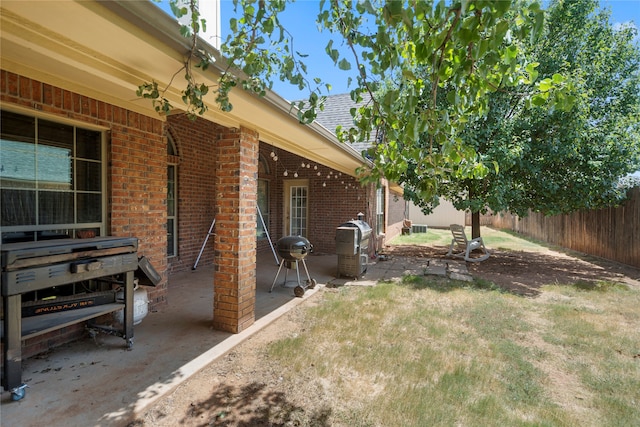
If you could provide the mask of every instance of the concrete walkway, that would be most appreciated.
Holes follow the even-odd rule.
[[[169,305],[160,312],[150,313],[135,329],[135,338],[132,350],[126,350],[124,340],[111,335],[99,335],[94,339],[88,338],[56,348],[47,353],[23,361],[23,381],[29,385],[24,399],[12,402],[10,392],[3,391],[0,412],[0,425],[8,427],[16,426],[25,427],[46,425],[67,427],[114,426],[125,426],[150,405],[172,390],[179,384],[311,296],[324,286],[373,286],[379,280],[398,280],[405,274],[431,274],[471,280],[464,262],[454,261],[445,262],[397,257],[370,263],[364,276],[358,279],[337,278],[337,257],[333,255],[310,255],[306,260],[310,274],[319,284],[314,290],[307,289],[302,298],[295,298],[293,288],[298,285],[295,271],[288,271],[286,284],[283,271],[276,282],[273,292],[269,292],[278,268],[271,253],[260,255],[258,261],[256,295],[256,323],[238,335],[212,330],[213,270],[211,266],[171,276],[169,282]],[[305,281],[306,275],[301,268],[301,281]]]
[[[465,262],[456,260],[437,260],[417,258],[401,257],[384,257],[370,263],[364,276],[358,279],[340,278],[335,278],[327,282],[328,286],[347,286],[351,285],[372,286],[381,280],[390,281],[401,279],[405,275],[429,276],[427,275],[446,277],[456,280],[469,281],[473,280],[467,269]]]

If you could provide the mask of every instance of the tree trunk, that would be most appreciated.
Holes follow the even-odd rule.
[[[472,239],[477,238],[481,236],[480,231],[480,212],[476,211],[471,213]],[[467,187],[468,189],[468,194],[469,200],[473,200],[475,196],[474,186],[473,186],[470,181]]]
[[[481,237],[480,230],[480,212],[472,212],[471,216],[472,234],[472,239],[476,238]]]

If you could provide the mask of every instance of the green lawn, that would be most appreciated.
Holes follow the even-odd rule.
[[[640,289],[606,281],[587,286],[583,283],[548,283],[535,299],[504,292],[482,280],[469,283],[428,276],[408,276],[398,282],[382,282],[373,287],[352,286],[324,292],[318,305],[304,311],[300,331],[293,336],[270,345],[266,354],[282,366],[282,377],[289,390],[313,390],[321,406],[307,409],[297,425],[382,426],[640,426],[640,310]],[[482,227],[481,232],[486,245],[492,249],[546,251],[547,247],[514,234]],[[448,247],[451,239],[450,230],[430,229],[427,233],[396,237],[389,244],[420,244]],[[330,414],[329,424],[318,423],[317,413]]]
[[[544,251],[549,247],[540,242],[536,242],[526,239],[511,232],[497,230],[483,226],[481,229],[481,236],[486,246],[493,249],[521,250],[538,252],[539,251]],[[413,233],[409,235],[401,235],[396,237],[389,242],[390,245],[418,245],[449,246],[452,238],[451,232],[447,229],[442,229],[428,228],[427,233]],[[471,237],[471,227],[465,227],[465,232],[469,240]]]
[[[383,282],[374,287],[347,287],[323,293],[319,304],[304,311],[299,320],[300,330],[286,339],[271,343],[266,356],[280,368],[278,372],[292,402],[301,393],[311,393],[313,404],[305,403],[304,414],[297,413],[296,425],[377,426],[640,426],[640,310],[640,291],[608,282],[586,290],[578,284],[549,284],[538,298],[523,297],[484,288],[472,284],[420,276],[406,276],[400,283]]]

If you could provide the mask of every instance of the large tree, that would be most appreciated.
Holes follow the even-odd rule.
[[[633,27],[614,28],[609,21],[609,11],[599,9],[597,0],[552,1],[547,13],[544,36],[534,43],[522,39],[521,50],[531,62],[539,63],[536,69],[542,78],[551,78],[558,72],[570,77],[575,84],[575,106],[570,112],[553,109],[540,109],[523,101],[520,91],[500,90],[489,93],[488,113],[471,118],[461,134],[462,139],[479,154],[478,160],[489,167],[485,176],[457,179],[454,167],[433,192],[424,191],[422,177],[412,164],[401,178],[405,183],[408,196],[428,211],[437,205],[438,197],[443,196],[452,201],[456,207],[473,211],[473,237],[479,236],[479,212],[507,210],[524,217],[530,211],[552,214],[566,213],[581,209],[593,209],[620,203],[626,195],[626,188],[619,183],[622,177],[640,169],[640,51],[637,45],[637,33]]]
[[[442,179],[454,170],[456,179],[480,178],[488,172],[472,145],[462,139],[467,121],[487,113],[489,93],[506,88],[514,90],[523,85],[532,86],[536,89],[526,93],[525,103],[567,105],[565,91],[571,88],[559,74],[553,79],[536,81],[535,65],[526,65],[526,56],[521,54],[518,41],[527,38],[535,40],[543,24],[543,14],[537,2],[465,0],[459,1],[351,1],[332,0],[321,2],[317,23],[335,37],[324,49],[337,66],[344,69],[354,68],[359,72],[351,96],[357,102],[365,92],[371,96],[372,102],[354,113],[357,119],[355,128],[339,130],[340,137],[347,141],[368,141],[377,133],[379,143],[370,154],[375,167],[361,170],[362,178],[376,181],[382,177],[399,181],[411,163],[421,180],[421,193],[426,196],[436,194]],[[206,95],[212,92],[221,108],[230,109],[228,93],[236,85],[262,96],[277,78],[311,90],[307,102],[300,104],[299,120],[304,123],[311,122],[322,103],[320,79],[308,80],[302,56],[294,50],[291,37],[277,18],[287,5],[285,0],[234,0],[238,15],[230,21],[231,33],[222,46],[223,57],[215,64],[223,70],[218,85],[213,89],[197,83],[190,71],[196,66],[206,68],[212,61],[211,54],[197,47],[197,34],[204,24],[199,18],[196,0],[171,0],[176,16],[191,12],[191,24],[184,27],[184,34],[193,38],[192,50],[186,54],[185,73],[187,83],[183,98],[191,115],[203,114],[209,106]],[[152,82],[140,85],[139,95],[153,99],[159,111],[170,111],[173,107],[162,96],[163,89]],[[393,76],[401,76],[401,87],[381,84]],[[447,105],[437,100],[443,89],[449,94]]]

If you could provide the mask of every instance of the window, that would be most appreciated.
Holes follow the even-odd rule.
[[[385,230],[385,187],[377,188],[376,197],[377,201],[376,206],[376,233],[379,235],[384,234]]]
[[[172,257],[177,256],[178,248],[178,232],[177,209],[177,165],[169,160],[167,168],[167,256]],[[172,137],[168,135],[167,152],[170,160],[173,157],[177,156],[177,151]]]
[[[60,237],[92,236],[101,235],[104,228],[104,205],[103,132],[91,130],[7,111],[0,111],[0,211],[1,215],[0,228],[2,242],[29,241]]]

